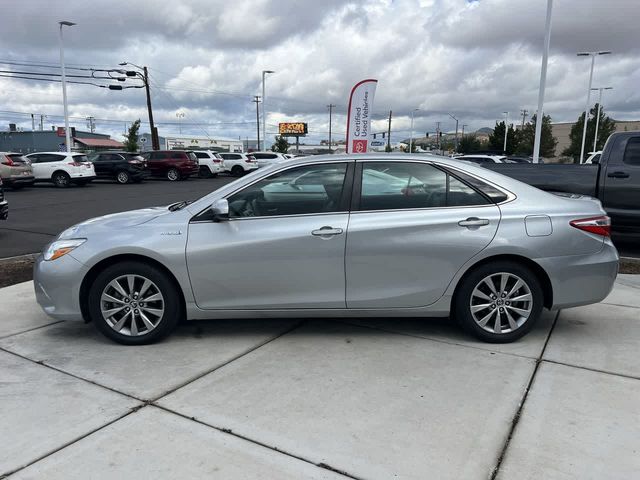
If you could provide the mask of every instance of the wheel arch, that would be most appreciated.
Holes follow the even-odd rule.
[[[459,289],[465,278],[473,271],[482,266],[498,261],[509,261],[523,265],[530,269],[539,281],[543,292],[544,299],[543,306],[549,309],[553,306],[553,289],[551,281],[546,271],[536,262],[526,257],[515,254],[501,254],[484,258],[468,267],[464,273],[460,277],[454,290],[452,298],[455,299]]]
[[[186,312],[186,303],[183,291],[175,276],[171,271],[158,261],[148,256],[137,254],[120,254],[103,259],[91,267],[82,280],[79,292],[79,303],[83,319],[87,323],[91,321],[89,314],[88,303],[89,289],[99,274],[107,268],[115,264],[126,261],[135,261],[148,264],[153,266],[165,273],[174,286],[179,295],[180,302],[183,318],[185,318]]]
[[[55,175],[61,173],[65,175],[70,178],[72,177],[69,174],[69,173],[62,169],[57,169],[52,173],[50,178],[53,179]]]

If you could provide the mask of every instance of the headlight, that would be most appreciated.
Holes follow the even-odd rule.
[[[44,259],[47,261],[51,261],[61,257],[65,255],[84,243],[87,239],[70,239],[66,240],[60,240],[52,242],[46,249],[44,253]]]

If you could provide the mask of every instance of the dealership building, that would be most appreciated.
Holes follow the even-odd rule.
[[[9,131],[0,132],[0,151],[11,152],[17,152],[26,154],[34,152],[53,151],[65,151],[65,135],[64,128],[60,128],[52,127],[52,130],[19,131],[15,129],[15,125],[10,125]],[[93,151],[111,149],[121,149],[125,146],[120,142],[111,139],[109,135],[82,131],[71,128],[72,151]]]
[[[189,135],[181,135],[163,136],[159,136],[159,146],[160,150],[209,150],[223,152],[244,152],[244,142],[240,140]],[[139,136],[138,146],[140,151],[147,151],[153,149],[151,135],[150,133],[145,133]]]

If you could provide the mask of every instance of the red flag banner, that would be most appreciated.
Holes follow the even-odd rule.
[[[349,100],[347,123],[346,153],[367,153],[370,145],[371,125],[371,119],[373,112],[373,103],[377,84],[377,80],[373,79],[368,79],[357,83],[352,89]]]

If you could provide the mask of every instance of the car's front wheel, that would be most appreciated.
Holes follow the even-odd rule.
[[[480,266],[464,277],[454,299],[454,310],[456,318],[464,329],[481,340],[494,343],[506,343],[519,339],[531,330],[541,314],[544,301],[540,282],[534,273],[527,267],[515,262],[501,261]]]
[[[181,306],[179,293],[176,286],[166,274],[155,266],[140,262],[125,261],[108,267],[97,276],[89,292],[89,314],[97,328],[107,337],[119,343],[127,345],[139,345],[153,343],[165,337],[175,328],[181,317]]]

